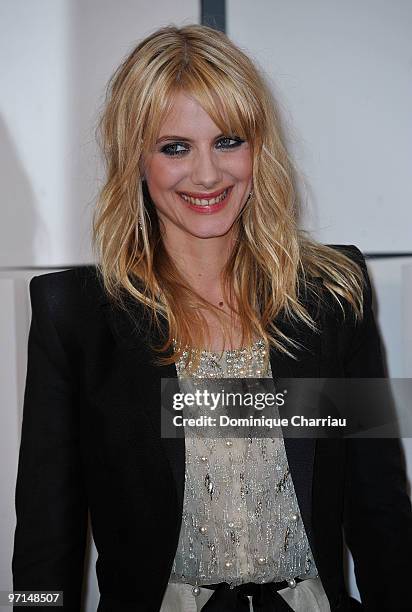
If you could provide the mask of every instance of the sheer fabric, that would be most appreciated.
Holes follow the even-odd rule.
[[[280,593],[294,610],[330,611],[301,518],[282,436],[270,438],[211,438],[198,435],[186,438],[186,470],[183,514],[179,542],[161,612],[171,612],[175,610],[199,610],[213,592],[209,589],[192,590],[194,586],[226,582],[232,587],[249,582],[265,583],[289,580],[291,588],[282,589]],[[208,378],[272,378],[270,363],[265,371],[264,362],[266,347],[263,339],[259,339],[252,346],[220,354],[202,351],[200,368],[189,377],[184,368],[184,354],[176,366],[181,392],[196,392],[196,380]],[[294,583],[296,577],[302,578],[304,582]]]

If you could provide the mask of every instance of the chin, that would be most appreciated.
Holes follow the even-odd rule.
[[[228,235],[230,231],[233,226],[226,226],[218,228],[192,228],[188,231],[194,236],[201,238],[207,238],[222,237]]]

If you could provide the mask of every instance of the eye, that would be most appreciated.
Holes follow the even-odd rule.
[[[175,142],[166,145],[161,148],[161,152],[170,157],[175,156],[182,156],[189,152],[190,146],[182,142]],[[219,139],[216,143],[216,147],[219,149],[225,149],[227,150],[236,148],[240,146],[245,141],[237,137],[231,137],[227,136]]]
[[[231,149],[238,147],[240,145],[245,141],[237,137],[224,137],[219,140],[218,143],[223,143],[223,146],[218,148]],[[229,144],[227,143],[231,142],[234,144]]]
[[[161,152],[169,156],[179,156],[187,152],[187,146],[182,143],[171,143],[161,148]],[[183,147],[183,149],[177,150],[176,147]]]

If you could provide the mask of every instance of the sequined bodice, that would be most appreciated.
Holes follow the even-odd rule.
[[[316,577],[318,574],[300,514],[296,496],[288,465],[283,438],[209,438],[194,436],[186,438],[186,470],[183,515],[178,546],[169,582],[185,582],[193,585],[226,582],[233,586],[248,582],[266,582]],[[272,378],[270,363],[264,372],[265,343],[262,338],[248,348],[226,351],[221,355],[203,350],[199,369],[189,377],[184,370],[184,354],[176,365],[179,381],[185,392],[200,378],[234,378],[239,377]]]

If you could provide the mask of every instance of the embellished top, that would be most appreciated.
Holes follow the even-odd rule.
[[[208,438],[200,436],[186,437],[186,465],[183,516],[178,545],[169,582],[182,582],[194,585],[211,584],[226,582],[232,587],[249,582],[261,583],[288,580],[293,582],[294,578],[311,578],[319,576],[300,514],[294,487],[290,473],[282,435],[275,438]],[[272,378],[270,363],[264,370],[266,345],[262,337],[249,347],[217,353],[202,350],[200,366],[192,375],[186,375],[184,365],[186,351],[176,365],[180,388],[187,392],[196,388],[196,378]]]

